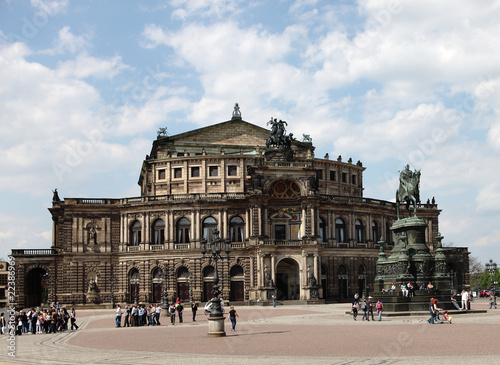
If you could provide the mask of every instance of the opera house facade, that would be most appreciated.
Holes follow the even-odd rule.
[[[139,176],[140,196],[116,199],[96,198],[59,198],[56,190],[50,210],[53,220],[53,243],[48,249],[12,249],[16,264],[16,301],[21,308],[54,302],[72,305],[123,303],[166,303],[178,297],[183,301],[205,301],[211,298],[215,263],[201,255],[201,241],[219,240],[230,253],[223,253],[218,265],[219,285],[225,300],[256,304],[267,301],[274,292],[280,301],[295,300],[306,302],[335,301],[352,298],[354,293],[373,293],[377,259],[381,249],[389,253],[393,244],[391,228],[396,219],[395,203],[363,196],[363,173],[365,168],[360,161],[315,157],[315,148],[306,134],[301,142],[286,132],[287,122],[270,119],[269,130],[244,121],[236,106],[229,121],[171,136],[160,130],[142,165]],[[450,248],[447,252],[447,264],[456,288],[469,285],[467,248]],[[434,201],[418,205],[418,214],[427,224],[425,239],[432,252],[436,246],[440,211]]]

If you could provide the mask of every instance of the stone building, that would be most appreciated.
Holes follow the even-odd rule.
[[[152,302],[169,301],[173,299],[205,301],[212,297],[214,263],[200,254],[200,240],[212,240],[215,229],[220,231],[220,237],[231,242],[230,256],[219,262],[219,276],[224,300],[254,303],[266,300],[275,289],[279,300],[323,301],[348,299],[355,293],[372,293],[381,238],[386,241],[385,249],[390,252],[393,242],[390,228],[396,219],[395,203],[363,197],[363,173],[365,168],[360,161],[315,157],[312,141],[305,134],[302,142],[285,133],[286,122],[271,119],[269,130],[243,121],[236,106],[231,120],[172,136],[160,130],[149,154],[143,162],[139,177],[140,196],[117,199],[67,198],[60,200],[56,190],[50,210],[53,218],[53,242],[51,248],[42,250],[11,250],[16,260],[17,302],[21,307],[56,301],[70,304]],[[418,213],[427,223],[425,238],[432,251],[436,243],[440,210],[434,202],[418,205]],[[454,253],[448,264],[454,269],[458,287],[468,284],[468,253]]]

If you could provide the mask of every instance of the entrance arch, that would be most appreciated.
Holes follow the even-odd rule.
[[[48,303],[48,274],[46,270],[42,268],[34,268],[27,273],[25,285],[26,289],[26,307],[36,307],[41,305],[41,303]]]
[[[299,264],[293,259],[289,258],[285,258],[278,263],[276,270],[276,278],[277,298],[280,300],[296,300],[300,299],[300,283]]]

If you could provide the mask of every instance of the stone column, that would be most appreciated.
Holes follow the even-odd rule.
[[[316,216],[316,210],[313,204],[310,208],[311,222],[311,235],[313,236],[317,234],[316,221],[317,223]]]
[[[318,264],[319,260],[319,256],[318,254],[314,254],[314,259],[313,263],[314,271],[314,275],[317,281],[318,283],[320,279],[318,268],[319,268]]]
[[[260,205],[258,208],[258,218],[259,222],[258,227],[258,234],[259,236],[263,235],[262,228],[262,209]]]
[[[261,262],[261,257],[260,259],[261,254],[259,251],[256,255],[257,274],[257,281],[256,286],[258,287],[260,286],[262,273],[261,274],[262,269]]]
[[[302,268],[303,266],[302,275],[301,286],[303,289],[306,285],[307,287],[307,258],[308,254],[307,253],[303,251],[302,254]]]
[[[225,238],[228,237],[228,232],[227,227],[228,219],[227,208],[223,209],[221,223],[221,238]]]
[[[264,235],[266,236],[268,231],[267,226],[267,221],[268,211],[267,207],[264,207],[263,212],[262,221],[263,219],[262,230],[262,235]]]
[[[275,259],[276,255],[277,254],[273,253],[271,255],[271,277],[273,281],[274,285],[275,287],[276,285],[275,268]]]

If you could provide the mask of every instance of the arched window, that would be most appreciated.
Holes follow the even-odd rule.
[[[206,266],[203,271],[203,277],[206,278],[210,278],[214,276],[215,274],[215,270],[213,266]]]
[[[342,243],[346,242],[345,231],[345,224],[343,220],[339,218],[337,218],[335,224],[335,229],[336,239],[338,243]]]
[[[177,225],[177,243],[189,243],[190,241],[190,221],[186,218],[185,217],[178,220]]]
[[[372,222],[372,238],[374,243],[377,243],[379,241],[378,226],[376,222]]]
[[[392,244],[392,232],[391,232],[389,223],[387,223],[386,226],[386,235],[385,240],[387,244]]]
[[[160,245],[164,243],[165,224],[162,219],[158,219],[154,221],[152,229],[152,244],[155,245]]]
[[[184,267],[180,267],[177,272],[177,278],[179,279],[183,278],[187,279],[189,276],[189,272],[188,268],[183,266]]]
[[[326,232],[326,225],[323,219],[320,216],[319,221],[319,233],[321,240],[321,242],[327,242],[327,237],[328,239]]]
[[[203,220],[202,226],[203,232],[203,238],[210,242],[212,241],[212,235],[213,231],[217,229],[217,222],[215,218],[211,217],[208,217]]]
[[[243,242],[244,240],[244,228],[245,224],[243,219],[240,216],[236,216],[231,218],[229,223],[230,233],[230,237],[232,242]]]
[[[141,242],[141,233],[142,227],[141,223],[137,220],[131,224],[129,233],[130,235],[129,241],[129,245],[134,246],[138,246]]]
[[[355,223],[355,236],[357,243],[361,243],[364,242],[363,231],[363,225],[361,221],[360,220],[356,220]]]
[[[236,265],[232,267],[230,271],[230,276],[233,277],[242,276],[244,275],[244,271],[242,267],[238,265]]]

